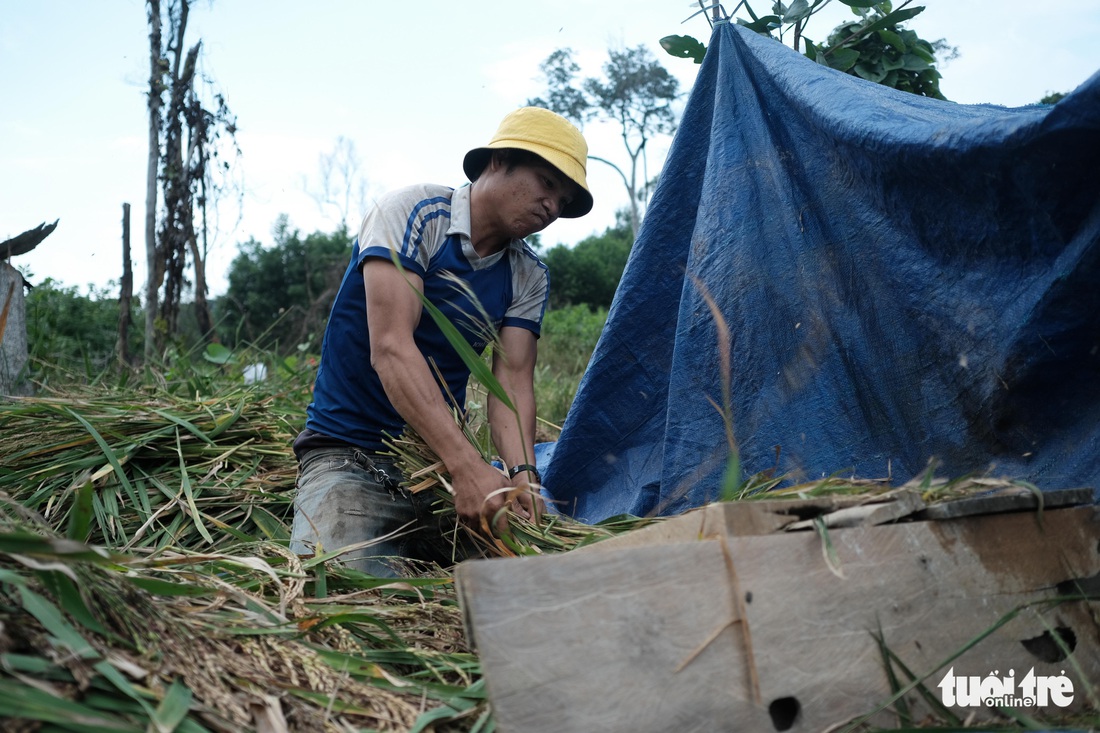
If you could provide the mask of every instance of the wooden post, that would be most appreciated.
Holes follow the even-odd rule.
[[[26,396],[31,394],[31,387],[24,374],[28,356],[23,279],[21,273],[4,258],[0,263],[0,395]]]
[[[117,350],[119,365],[125,367],[130,365],[130,355],[128,345],[128,336],[131,324],[131,307],[133,291],[133,280],[130,237],[130,203],[123,203],[122,234],[123,262],[123,268],[120,288],[118,337]]]

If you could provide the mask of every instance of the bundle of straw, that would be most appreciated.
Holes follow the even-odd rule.
[[[551,511],[543,513],[537,520],[526,518],[508,509],[506,527],[494,536],[457,521],[453,497],[448,489],[450,477],[446,467],[431,448],[413,429],[407,428],[400,438],[386,443],[405,479],[405,486],[412,492],[431,491],[435,493],[440,513],[453,517],[464,533],[489,556],[510,557],[568,551],[644,524],[646,520],[593,525],[585,524]],[[459,425],[474,446],[478,447],[474,429],[459,417]],[[494,458],[478,448],[487,462]],[[537,491],[539,487],[532,487],[531,491]]]
[[[90,509],[94,517],[89,536],[79,538],[111,547],[173,546],[214,548],[259,537],[286,538],[285,520],[290,511],[296,466],[291,447],[293,418],[272,409],[272,397],[242,390],[208,399],[175,397],[163,393],[153,397],[136,391],[88,392],[69,398],[29,398],[0,402],[0,421],[4,435],[4,457],[0,467],[0,489],[56,526],[64,525],[75,508],[76,492],[87,484],[94,487]]]

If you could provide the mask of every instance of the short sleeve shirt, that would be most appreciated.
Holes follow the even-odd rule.
[[[368,257],[392,260],[424,280],[424,296],[438,308],[476,352],[481,353],[501,327],[523,327],[538,336],[548,299],[549,279],[546,267],[522,240],[514,240],[501,251],[482,259],[474,250],[471,240],[469,186],[456,189],[430,184],[404,188],[385,195],[364,219],[326,328],[313,400],[308,408],[306,429],[372,451],[384,450],[386,437],[399,437],[405,423],[386,396],[376,372],[371,368],[365,292],[361,269]],[[433,361],[443,377],[443,396],[462,409],[470,371],[425,308],[413,336],[423,355]]]

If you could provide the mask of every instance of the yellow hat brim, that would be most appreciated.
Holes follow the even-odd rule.
[[[574,199],[560,213],[561,218],[576,218],[587,214],[593,206],[593,199],[586,178],[587,145],[579,130],[564,118],[548,110],[526,106],[506,116],[493,138],[486,146],[473,149],[466,154],[463,163],[464,172],[471,181],[476,180],[489,162],[493,149],[521,149],[537,155],[575,183],[579,188]]]

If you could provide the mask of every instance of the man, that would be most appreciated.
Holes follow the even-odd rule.
[[[449,564],[454,544],[442,535],[447,529],[432,511],[430,491],[411,495],[398,485],[400,477],[383,443],[411,426],[444,463],[451,478],[458,519],[476,528],[492,521],[510,500],[512,509],[528,517],[542,510],[534,461],[535,407],[533,381],[537,339],[548,296],[547,270],[522,240],[560,217],[581,217],[593,207],[586,180],[587,145],[581,133],[565,119],[544,109],[524,107],[506,116],[490,143],[467,153],[462,166],[471,183],[456,190],[437,185],[417,185],[386,194],[364,220],[325,332],[321,361],[306,426],[293,445],[300,464],[291,549],[302,554],[318,549],[327,552],[354,545],[342,558],[352,566],[382,577],[396,574],[385,558],[395,556]],[[490,396],[488,414],[492,438],[508,474],[484,462],[454,421],[448,399],[463,407],[469,371],[422,305],[421,296],[437,306],[479,353],[494,332],[499,335],[492,370],[517,409],[518,415]]]

